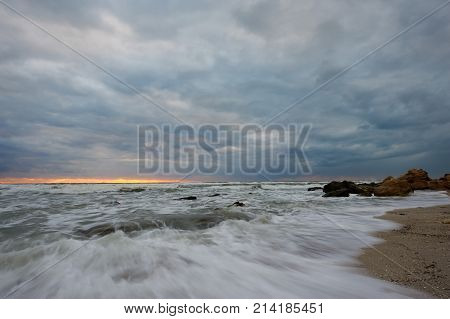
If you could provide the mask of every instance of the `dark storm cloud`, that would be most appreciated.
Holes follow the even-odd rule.
[[[87,56],[140,90],[190,124],[264,122],[295,100],[308,92],[438,5],[443,1],[376,0],[362,3],[358,1],[231,1],[224,3],[213,1],[38,1],[10,1],[9,3]],[[1,176],[54,175],[133,175],[136,171],[136,124],[174,122],[171,118],[4,7],[0,5],[0,172]],[[306,152],[311,162],[314,175],[376,175],[395,174],[412,166],[422,166],[438,176],[448,170],[450,119],[450,94],[448,88],[450,48],[447,44],[450,35],[449,8],[446,8],[409,32],[304,102],[276,120],[282,123],[311,123],[313,127]]]

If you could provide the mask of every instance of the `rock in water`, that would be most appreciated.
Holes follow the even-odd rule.
[[[145,188],[132,188],[124,187],[119,190],[121,192],[140,192],[145,191]]]
[[[322,190],[326,193],[323,197],[338,197],[347,196],[346,193],[353,194],[357,194],[361,196],[372,196],[373,193],[376,196],[406,196],[415,190],[424,190],[428,189],[433,190],[450,190],[450,174],[446,174],[439,179],[435,180],[430,179],[427,172],[422,169],[411,169],[406,173],[397,178],[390,176],[386,177],[381,183],[368,183],[356,184],[349,181],[338,182],[334,181],[324,186]]]
[[[197,197],[195,196],[186,196],[188,197],[184,197],[176,199],[177,200],[197,200]]]
[[[309,191],[323,190],[323,187],[311,187],[306,190]]]
[[[229,206],[234,206],[241,207],[245,206],[245,204],[239,201],[234,202],[232,205]]]
[[[365,186],[361,187],[350,181],[346,181],[340,182],[334,181],[322,187],[324,192],[328,195],[323,197],[344,197],[342,196],[348,197],[344,194],[357,194],[363,196],[372,196],[372,190]]]
[[[336,190],[330,191],[324,194],[323,197],[349,197],[350,193],[348,189],[340,189]]]
[[[374,192],[374,188],[380,184],[373,182],[371,183],[365,183],[357,184],[358,187],[364,191],[365,192],[358,194],[361,196],[372,196]]]
[[[342,182],[332,181],[324,186],[323,189],[324,192],[327,193],[338,190],[342,189],[347,188],[347,183],[351,183],[346,181]]]
[[[374,196],[408,196],[414,190],[411,186],[407,181],[394,178],[390,177],[385,179],[380,185],[374,188]]]

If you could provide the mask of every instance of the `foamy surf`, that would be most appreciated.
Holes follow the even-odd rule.
[[[0,295],[16,298],[304,298],[402,298],[424,296],[418,292],[369,277],[358,265],[355,258],[364,246],[378,242],[370,233],[393,227],[393,223],[373,218],[389,209],[449,204],[448,196],[441,192],[418,192],[407,198],[370,198],[354,196],[347,198],[321,198],[321,192],[306,192],[312,184],[261,183],[229,184],[188,184],[177,187],[170,185],[149,185],[141,192],[120,192],[121,185],[8,185],[0,190],[1,213],[0,238]],[[196,195],[197,200],[181,201],[176,199]],[[242,207],[232,206],[237,201],[244,203]],[[41,272],[53,264],[47,272]]]

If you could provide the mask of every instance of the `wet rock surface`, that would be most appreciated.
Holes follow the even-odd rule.
[[[406,196],[413,192],[413,188],[411,186],[407,181],[394,178],[386,178],[381,184],[374,188],[374,196]]]
[[[81,236],[90,238],[96,236],[104,236],[119,231],[121,231],[127,234],[138,231],[165,228],[170,228],[180,230],[200,230],[214,227],[227,220],[239,220],[250,221],[252,218],[248,215],[244,213],[234,212],[225,209],[219,208],[208,214],[175,214],[159,215],[156,219],[135,221],[111,223],[105,223],[89,227],[79,228],[75,230],[76,234]]]
[[[334,181],[322,187],[325,194],[323,197],[347,197],[351,194],[357,194],[363,196],[372,196],[372,190],[366,185],[360,186],[353,182],[349,181],[345,181],[339,182]]]
[[[428,174],[425,170],[421,169],[411,169],[406,173],[398,178],[398,179],[402,181],[406,181],[410,185],[413,190],[418,190],[429,189],[428,185],[431,180],[428,175]]]

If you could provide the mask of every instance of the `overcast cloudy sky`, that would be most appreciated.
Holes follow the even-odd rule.
[[[191,124],[210,123],[262,123],[320,84],[444,2],[444,0],[341,0],[252,0],[208,1],[204,0],[176,1],[22,1],[4,0],[9,4],[85,55],[156,101],[178,117]],[[24,19],[0,3],[0,177],[27,177],[86,176],[99,177],[136,176],[136,124],[173,122],[172,118],[78,56]],[[450,7],[449,5],[278,119],[278,123],[311,123],[313,127],[305,150],[315,176],[375,176],[396,175],[411,167],[423,167],[436,177],[450,169]]]

